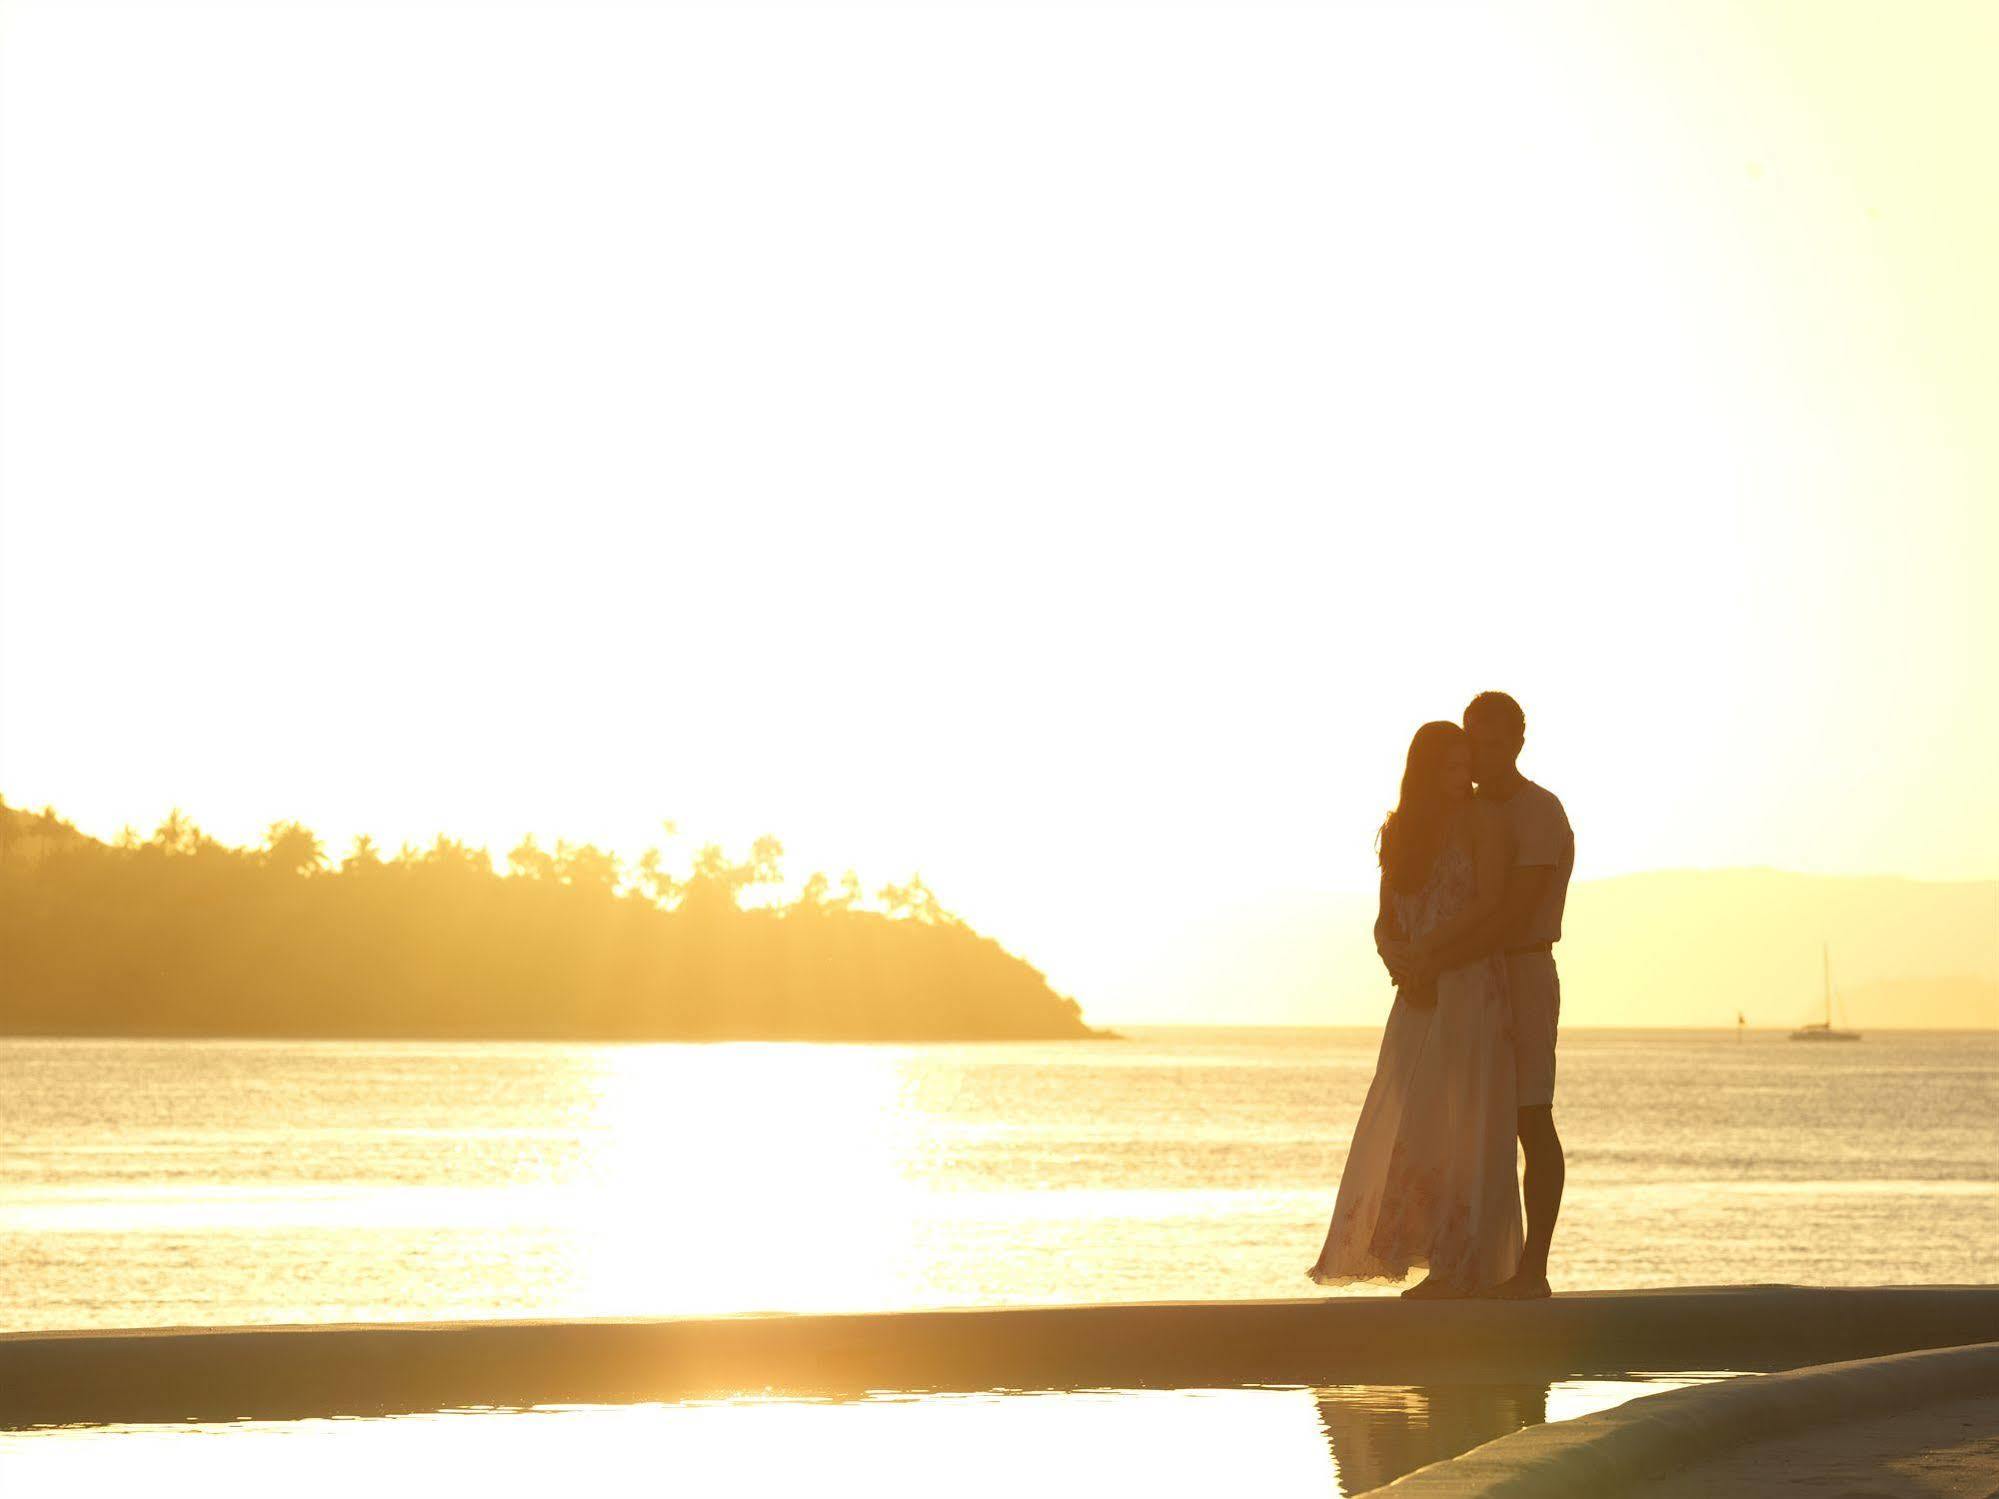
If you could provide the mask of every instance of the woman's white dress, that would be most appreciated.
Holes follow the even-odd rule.
[[[1438,976],[1435,1007],[1417,1008],[1398,995],[1384,1031],[1377,1067],[1354,1131],[1324,1247],[1308,1275],[1322,1285],[1402,1280],[1417,1266],[1467,1290],[1497,1283],[1514,1274],[1523,1241],[1516,1173],[1515,1074],[1504,962],[1496,955]],[[1395,913],[1408,937],[1418,939],[1459,913],[1475,894],[1476,877],[1469,854],[1453,845],[1438,855],[1422,888],[1412,895],[1390,892]]]

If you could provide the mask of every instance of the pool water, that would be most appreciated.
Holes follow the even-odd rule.
[[[807,1494],[872,1499],[1039,1495],[1166,1496],[1253,1493],[1273,1499],[1357,1494],[1527,1425],[1589,1414],[1646,1394],[1729,1376],[1681,1372],[1512,1385],[1372,1386],[1364,1385],[915,1393],[883,1391],[845,1400],[750,1397],[657,1404],[447,1410],[417,1414],[276,1421],[38,1428],[0,1432],[0,1491],[10,1495],[119,1496],[350,1496],[359,1491],[421,1495],[541,1496],[574,1493],[743,1499]]]

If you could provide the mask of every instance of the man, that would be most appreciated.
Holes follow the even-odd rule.
[[[1502,807],[1511,836],[1510,866],[1499,907],[1490,920],[1420,965],[1413,965],[1399,943],[1382,943],[1383,957],[1404,993],[1418,991],[1439,973],[1499,950],[1504,952],[1514,1027],[1519,1142],[1524,1156],[1522,1187],[1526,1217],[1526,1238],[1516,1274],[1485,1294],[1510,1300],[1548,1297],[1547,1260],[1565,1183],[1565,1159],[1552,1117],[1560,986],[1551,947],[1560,939],[1563,910],[1574,861],[1574,835],[1558,797],[1520,774],[1516,761],[1524,743],[1524,714],[1516,700],[1501,692],[1484,692],[1474,698],[1463,713],[1477,797]]]

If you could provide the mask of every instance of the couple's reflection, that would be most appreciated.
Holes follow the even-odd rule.
[[[1505,1385],[1440,1385],[1404,1388],[1353,1386],[1324,1388],[1316,1393],[1319,1419],[1337,1470],[1340,1494],[1355,1495],[1386,1484],[1418,1468],[1464,1452],[1483,1443],[1546,1419],[1548,1383]]]

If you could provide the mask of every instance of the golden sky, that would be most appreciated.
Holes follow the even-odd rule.
[[[1563,794],[1579,832],[1578,877],[1739,863],[1942,879],[1999,877],[1999,611],[1989,586],[1999,549],[1999,105],[1987,83],[1999,17],[1991,5],[1334,6],[1062,4],[128,3],[12,1],[0,77],[0,792],[109,834],[179,805],[232,841],[296,815],[335,841],[455,833],[505,849],[525,830],[639,848],[672,816],[695,839],[780,834],[794,865],[924,874],[945,899],[1085,997],[1114,989],[1156,934],[1315,892],[1364,888],[1409,731],[1490,686],[1514,691],[1530,715],[1525,770]]]

